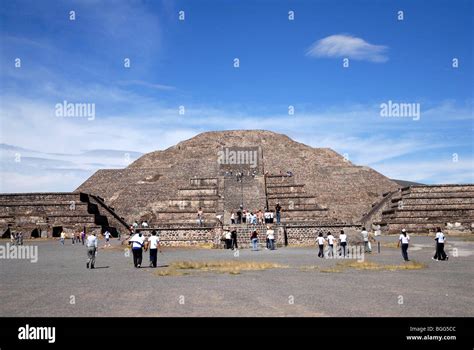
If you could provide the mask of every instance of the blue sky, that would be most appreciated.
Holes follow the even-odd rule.
[[[298,141],[317,147],[331,147],[356,164],[370,166],[390,177],[427,183],[474,183],[473,114],[473,3],[467,0],[443,1],[237,1],[94,1],[3,1],[0,8],[0,42],[1,192],[73,190],[97,169],[124,167],[143,153],[165,148],[204,131],[232,129],[266,129],[284,133]],[[95,118],[63,118],[55,116],[55,104],[64,102],[96,104]],[[420,106],[420,118],[385,118],[380,115],[380,105],[390,100],[397,103],[414,103]],[[459,68],[452,68],[452,58],[459,58]],[[404,11],[404,21],[397,20],[397,11]],[[179,11],[185,11],[185,21],[178,20]],[[290,104],[296,109],[294,115],[287,115]],[[76,20],[69,20],[69,11],[75,11]],[[294,11],[295,20],[288,20],[288,11]],[[130,68],[123,67],[125,58],[130,58]],[[240,68],[233,67],[235,57],[240,60]],[[15,58],[21,58],[21,67],[15,67]],[[349,58],[349,67],[343,67],[343,58]],[[185,106],[185,115],[179,115],[179,106]]]

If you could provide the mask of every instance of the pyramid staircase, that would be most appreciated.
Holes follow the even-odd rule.
[[[319,205],[315,197],[306,193],[304,184],[297,183],[294,176],[282,175],[266,175],[266,187],[267,201],[269,210],[273,211],[278,202],[282,208],[281,221],[284,224],[300,222],[299,223],[309,222],[324,223],[328,221],[328,209]]]
[[[154,226],[160,227],[172,225],[197,225],[197,213],[200,207],[203,212],[203,225],[208,226],[214,226],[218,221],[216,217],[218,209],[219,199],[218,179],[210,177],[192,177],[189,181],[189,185],[178,189],[178,193],[177,197],[164,200],[161,201],[162,205],[153,211],[154,215],[153,219],[150,223]]]

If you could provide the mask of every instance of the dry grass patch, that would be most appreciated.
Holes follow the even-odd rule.
[[[239,261],[234,261],[182,261],[172,262],[166,269],[155,272],[159,276],[175,276],[188,275],[194,272],[207,272],[226,273],[235,275],[239,274],[243,271],[258,271],[277,268],[284,268],[288,266],[278,264],[265,262]]]
[[[343,271],[347,269],[366,270],[387,271],[410,270],[415,270],[422,269],[426,267],[426,265],[415,261],[413,261],[398,265],[385,265],[379,264],[369,261],[364,261],[360,262],[356,261],[345,261],[337,263],[335,266],[319,270],[322,272],[329,273],[334,272],[338,273]]]

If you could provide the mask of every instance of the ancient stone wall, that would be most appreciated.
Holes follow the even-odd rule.
[[[449,225],[457,224],[462,227],[467,231],[473,231],[474,227],[474,185],[433,185],[431,186],[413,186],[402,189],[398,194],[391,199],[389,208],[382,213],[381,223],[382,231],[388,233],[397,233],[404,228],[411,232],[418,232],[423,233],[434,232],[438,226],[443,229]]]
[[[107,229],[113,233],[119,228],[125,231],[127,227],[126,222],[121,222],[111,213],[111,209],[105,210],[104,205],[92,200],[87,194],[81,193],[27,193],[23,194],[0,194],[0,227],[4,233],[8,229],[14,232],[23,232],[25,239],[33,236],[40,237],[58,235],[61,230],[68,234],[80,232],[85,227],[88,232],[100,233]]]

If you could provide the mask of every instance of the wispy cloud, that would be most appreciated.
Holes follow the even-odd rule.
[[[161,84],[146,82],[148,81],[138,80],[131,80],[127,81],[119,81],[118,83],[119,85],[128,86],[139,86],[157,90],[175,90],[175,87],[173,86]]]
[[[343,34],[336,34],[324,38],[317,41],[310,46],[306,54],[311,57],[342,57],[346,58],[380,63],[388,61],[387,51],[389,47],[381,45],[376,45],[369,43],[363,39],[354,36]]]

